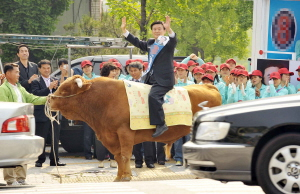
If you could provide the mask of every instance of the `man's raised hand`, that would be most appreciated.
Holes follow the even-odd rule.
[[[166,30],[169,34],[172,33],[172,30],[170,26],[171,26],[171,20],[169,16],[166,16],[166,20],[163,24]]]
[[[122,19],[122,21],[121,28],[123,33],[126,33],[127,29],[126,31],[126,17],[125,15]]]

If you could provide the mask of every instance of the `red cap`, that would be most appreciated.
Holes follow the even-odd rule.
[[[207,62],[206,64],[214,66],[217,68],[218,68],[218,65],[216,65],[211,62]]]
[[[81,68],[85,67],[87,65],[93,66],[92,65],[91,61],[87,60],[85,60],[81,62]]]
[[[209,67],[210,66],[206,63],[204,64],[202,64],[201,67],[203,70],[207,70]]]
[[[270,79],[276,78],[277,79],[281,79],[280,73],[278,72],[274,72],[270,74]]]
[[[177,70],[179,68],[187,70],[188,68],[189,67],[185,64],[181,63],[180,62],[176,68]]]
[[[193,66],[193,65],[198,66],[200,64],[198,63],[197,63],[191,60],[189,60],[187,64],[188,67]]]
[[[104,62],[100,63],[100,71],[103,67],[103,66],[108,62]]]
[[[226,68],[230,69],[229,65],[225,63],[223,63],[222,65],[221,63],[220,70],[223,70],[221,69]]]
[[[232,74],[236,75],[237,72],[235,71],[238,69],[232,69],[230,72],[230,74]]]
[[[175,68],[178,66],[178,63],[174,60],[173,59],[173,64]]]
[[[247,71],[246,70],[238,69],[240,70],[236,71],[237,75],[243,75],[248,77],[249,75]]]
[[[130,63],[134,61],[131,59],[130,59],[126,61],[126,66],[130,64]]]
[[[245,67],[241,65],[238,65],[234,68],[239,69],[245,70]]]
[[[113,58],[111,59],[109,59],[108,62],[119,62],[117,59]]]
[[[114,62],[112,63],[118,67],[118,68],[122,70],[122,65],[118,62]]]
[[[195,67],[192,71],[193,75],[197,73],[205,74],[205,71],[200,67],[199,66]]]
[[[145,67],[146,70],[148,67],[148,62],[143,62],[143,66]]]
[[[206,78],[213,82],[214,80],[212,76],[212,75],[209,74],[205,74],[202,78],[202,80]]]
[[[205,70],[208,71],[209,70],[215,72],[215,73],[218,72],[217,68],[213,65],[209,65],[207,69]]]
[[[226,59],[226,63],[233,62],[236,64],[236,61],[232,58],[231,58],[227,60]]]
[[[290,71],[286,68],[282,68],[278,70],[278,72],[280,75],[283,74],[288,74],[292,76],[293,75],[295,74],[292,72],[288,72]]]
[[[298,69],[297,67],[296,71],[300,71],[300,66],[298,66]]]
[[[139,62],[143,64],[143,60],[141,59],[133,59],[132,62]]]
[[[300,81],[300,78],[297,78],[297,81]]]
[[[262,72],[259,70],[255,70],[248,76],[252,77],[250,76],[257,76],[262,77]]]

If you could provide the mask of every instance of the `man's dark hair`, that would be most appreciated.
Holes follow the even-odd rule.
[[[20,48],[25,47],[28,49],[29,52],[29,47],[27,46],[28,45],[22,44],[18,46],[17,54],[18,52],[19,54]]]
[[[62,64],[68,64],[68,60],[64,58],[60,58],[62,59],[59,59],[58,64],[59,68]]]
[[[131,67],[132,68],[136,68],[140,70],[143,69],[143,64],[142,64],[139,62],[133,62],[129,64],[129,71]]]
[[[150,28],[151,26],[151,31],[153,26],[153,25],[160,24],[163,26],[163,27],[165,31],[165,28],[162,21],[155,21],[151,24]]]
[[[38,63],[38,68],[41,68],[43,64],[47,64],[51,66],[51,62],[48,60],[44,59],[39,62]]]
[[[12,71],[14,67],[19,67],[17,64],[13,63],[8,63],[4,65],[4,74],[6,74],[6,72],[11,71]]]
[[[117,69],[117,68],[112,62],[108,62],[107,64],[106,62],[101,70],[100,75],[104,77],[108,77],[110,73],[110,71]]]

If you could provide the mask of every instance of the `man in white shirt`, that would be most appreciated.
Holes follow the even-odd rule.
[[[39,96],[47,96],[51,93],[54,93],[58,86],[58,80],[50,76],[51,72],[51,62],[48,60],[41,60],[38,64],[38,69],[41,75],[41,76],[32,81],[32,94]],[[46,140],[49,133],[52,137],[52,131],[51,122],[49,118],[45,115],[44,110],[44,105],[34,105],[34,113],[36,124],[36,135],[42,137]],[[56,166],[55,159],[58,166],[65,166],[66,164],[59,162],[58,152],[60,128],[56,122],[53,123],[54,131],[54,137],[51,138],[55,139],[50,144],[55,143],[51,145],[50,160],[50,166]],[[44,150],[42,154],[38,158],[36,162],[35,167],[42,167],[42,164],[46,161],[45,149],[44,145]],[[54,146],[54,151],[53,149]]]

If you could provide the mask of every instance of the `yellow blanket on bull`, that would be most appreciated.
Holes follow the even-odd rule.
[[[149,85],[131,81],[124,80],[124,83],[126,90],[127,95],[130,108],[130,127],[132,130],[147,129],[152,129],[156,127],[150,124],[149,116],[148,99],[148,95],[152,86]],[[163,105],[165,116],[165,121],[168,126],[180,125],[184,125],[191,126],[192,124],[192,115],[190,99],[188,93],[186,89],[180,87],[176,87],[167,93],[164,98],[165,103]]]

